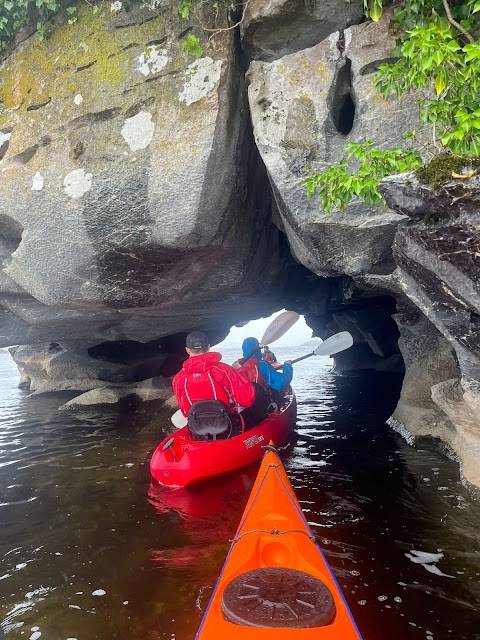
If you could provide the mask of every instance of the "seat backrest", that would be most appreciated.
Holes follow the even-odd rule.
[[[188,428],[192,439],[199,441],[208,441],[229,438],[232,432],[232,421],[228,407],[223,403],[217,400],[205,400],[194,403],[191,407],[188,414]]]

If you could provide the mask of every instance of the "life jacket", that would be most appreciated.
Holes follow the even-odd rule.
[[[220,401],[229,407],[231,403],[231,398],[223,384],[215,379],[215,374],[210,370],[204,371],[194,371],[184,377],[183,384],[183,391],[190,405],[202,400],[212,399]]]
[[[258,365],[259,359],[255,358],[251,358],[238,368],[238,373],[239,373],[248,380],[253,383],[257,383],[264,388],[268,388],[267,384],[259,370]]]
[[[221,362],[221,354],[214,352],[209,352],[201,355],[191,357],[184,362],[182,370],[176,375],[173,381],[173,389],[182,413],[187,417],[190,407],[197,402],[207,400],[218,400],[232,410],[237,410],[237,403],[245,407],[251,406],[255,398],[253,386],[229,366]]]

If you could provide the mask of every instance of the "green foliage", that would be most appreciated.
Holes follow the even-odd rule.
[[[195,58],[200,58],[203,54],[203,50],[200,44],[200,41],[198,37],[191,33],[186,37],[181,44],[182,49],[189,55]]]
[[[436,21],[424,26],[419,26],[407,32],[407,37],[401,48],[402,57],[395,65],[381,64],[376,77],[376,87],[386,100],[393,90],[398,98],[410,87],[427,89],[436,96],[424,98],[418,102],[422,108],[421,119],[425,124],[435,126],[436,132],[442,144],[456,154],[468,156],[480,156],[480,110],[478,99],[480,92],[480,41],[462,45],[449,22],[441,16]]]
[[[334,207],[339,207],[342,211],[355,195],[362,198],[371,206],[383,201],[381,194],[376,190],[381,179],[393,173],[411,170],[422,165],[420,156],[418,152],[410,149],[404,150],[397,148],[386,151],[375,148],[373,141],[368,140],[364,143],[350,143],[345,146],[347,154],[337,166],[331,166],[324,172],[320,174],[315,174],[303,181],[309,200],[316,192],[320,198],[323,207],[328,213],[332,213]],[[355,172],[349,174],[349,165],[348,160],[358,159],[360,163]]]
[[[27,15],[30,0],[0,0],[0,39],[6,39],[12,37],[16,30],[25,23]]]
[[[364,14],[375,22],[377,22],[381,18],[383,11],[383,0],[363,0],[364,8]]]
[[[405,0],[394,11],[395,29],[404,36],[394,52],[400,58],[395,64],[381,64],[375,78],[376,88],[385,99],[391,99],[392,94],[398,99],[410,88],[423,92],[424,97],[417,102],[421,108],[420,117],[424,124],[423,133],[430,131],[433,142],[440,154],[451,153],[466,159],[480,157],[480,44],[478,37],[480,30],[479,12],[480,0],[450,0],[446,2],[449,12],[445,10],[445,0]],[[351,151],[338,165],[330,167],[322,173],[313,175],[304,181],[308,198],[317,192],[325,210],[331,212],[336,205],[343,209],[354,196],[362,197],[369,205],[382,200],[377,188],[379,180],[386,176],[419,167],[421,163],[419,152],[412,150],[402,151],[398,149],[383,151],[374,148],[370,140],[362,145],[348,144],[345,151]],[[364,0],[365,15],[377,21],[383,9],[383,0]],[[357,172],[349,174],[347,160],[353,158],[362,160]],[[404,137],[414,139],[417,132],[409,132]]]
[[[178,11],[182,18],[187,19],[189,18],[192,5],[192,0],[179,0],[178,7]]]
[[[76,7],[69,7],[66,9],[66,13],[70,16],[68,20],[68,24],[74,24],[77,20],[76,11],[77,11]]]
[[[442,0],[407,0],[394,10],[394,17],[399,27],[406,32],[418,26],[427,26],[430,22],[438,17],[446,17],[444,5]],[[476,21],[474,15],[476,12],[480,11],[480,0],[463,0],[458,2],[449,1],[452,17],[459,22],[464,29],[468,31],[474,27]]]

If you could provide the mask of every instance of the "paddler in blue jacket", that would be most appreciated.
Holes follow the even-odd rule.
[[[283,365],[281,371],[274,368],[269,363],[262,359],[261,349],[258,340],[252,336],[244,340],[242,344],[242,349],[244,358],[250,355],[249,359],[242,365],[238,361],[232,365],[239,373],[245,377],[251,382],[256,383],[265,388],[266,386],[278,391],[283,391],[288,388],[293,377],[293,369],[291,361],[286,361]]]

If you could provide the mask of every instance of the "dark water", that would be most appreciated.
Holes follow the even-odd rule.
[[[253,468],[189,492],[149,493],[148,459],[168,427],[167,414],[126,416],[58,412],[59,396],[29,399],[16,389],[17,372],[7,353],[0,353],[0,615],[7,640],[26,638],[32,640],[193,639],[257,471]],[[298,364],[294,381],[299,400],[297,435],[292,450],[285,455],[286,469],[310,522],[344,591],[365,640],[445,639],[480,640],[479,598],[480,594],[480,505],[459,482],[457,465],[434,451],[413,449],[383,423],[390,411],[387,389],[399,381],[378,374],[358,379],[334,376],[326,359],[310,359]],[[277,355],[289,355],[288,350],[277,349]]]

